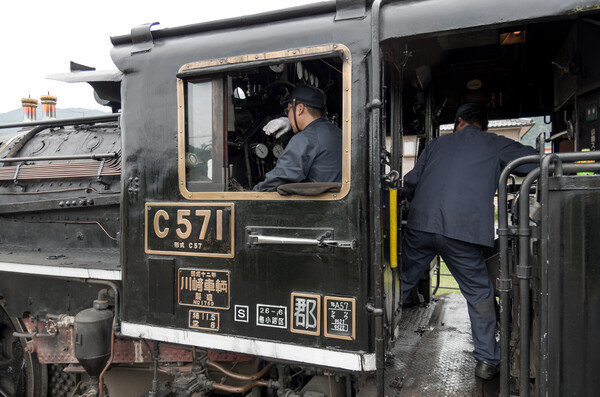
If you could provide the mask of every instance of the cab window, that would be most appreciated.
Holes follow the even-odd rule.
[[[186,184],[191,191],[221,191],[224,187],[224,180],[222,172],[223,166],[223,150],[222,127],[223,109],[219,106],[215,106],[215,99],[220,100],[222,87],[221,81],[217,79],[207,79],[203,80],[191,80],[187,82],[185,87],[186,97],[185,156]]]
[[[344,149],[350,149],[350,63],[349,52],[331,47],[317,50],[294,50],[295,56],[290,58],[281,55],[292,54],[288,51],[235,58],[224,61],[208,61],[184,65],[178,77],[179,101],[179,163],[180,189],[183,196],[188,199],[240,199],[251,198],[286,199],[275,192],[257,194],[251,189],[264,179],[265,175],[276,166],[278,160],[293,135],[292,130],[278,136],[265,134],[263,127],[270,121],[284,116],[284,102],[296,85],[309,85],[322,89],[327,95],[326,118],[342,129]],[[338,199],[348,191],[350,182],[350,150],[343,149],[342,172],[342,190],[337,194],[320,195],[311,199]]]

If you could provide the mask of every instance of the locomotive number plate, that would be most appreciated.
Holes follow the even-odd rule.
[[[183,203],[145,203],[145,253],[168,255],[226,257],[230,258],[234,256],[234,205],[230,203],[197,203],[193,204]]]

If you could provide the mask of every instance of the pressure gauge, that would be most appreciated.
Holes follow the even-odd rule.
[[[283,146],[280,144],[274,144],[272,148],[272,152],[275,158],[278,158],[283,154],[284,150]]]
[[[304,71],[303,66],[301,62],[297,62],[296,65],[296,72],[298,79],[302,79],[304,74]]]
[[[186,155],[185,160],[186,166],[191,167],[195,167],[198,165],[199,161],[199,160],[196,154],[191,152],[188,152]]]
[[[270,65],[269,67],[272,71],[276,73],[280,73],[284,71],[285,69],[285,64],[278,64],[276,65]]]
[[[266,145],[262,143],[258,143],[252,147],[252,150],[255,156],[261,159],[263,159],[267,157],[268,153],[268,149]]]

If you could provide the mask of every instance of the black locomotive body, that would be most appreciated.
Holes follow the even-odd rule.
[[[537,192],[521,191],[522,205],[507,206],[506,174],[500,184],[498,290],[501,306],[503,359],[500,393],[567,395],[584,394],[598,386],[590,368],[600,351],[591,334],[600,326],[598,316],[584,314],[598,303],[598,288],[581,281],[597,282],[598,192],[596,172],[600,63],[593,44],[598,37],[599,1],[509,2],[450,1],[376,2],[338,0],[255,16],[161,30],[150,24],[134,28],[130,35],[113,37],[112,57],[121,77],[105,86],[89,79],[120,113],[92,119],[31,123],[0,147],[0,274],[1,324],[0,391],[8,396],[79,395],[206,395],[357,396],[402,394],[396,371],[398,326],[401,321],[399,247],[402,213],[395,196],[402,173],[404,136],[421,145],[435,137],[463,102],[482,102],[494,119],[546,116],[547,136],[555,154],[522,160],[541,164],[523,185],[539,180]],[[327,117],[343,131],[342,183],[316,194],[308,183],[287,194],[251,190],[275,164],[291,136],[270,137],[261,130],[268,121],[283,116],[282,101],[300,83],[320,87],[327,95]],[[579,366],[566,334],[584,324],[576,352],[590,351],[589,359]],[[542,206],[528,232],[530,199]],[[579,277],[556,277],[558,267],[567,273],[573,263]],[[579,232],[563,250],[564,229]],[[133,382],[119,380],[140,373],[148,375]],[[422,291],[428,300],[429,284]]]

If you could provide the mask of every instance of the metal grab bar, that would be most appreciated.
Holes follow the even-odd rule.
[[[529,226],[529,202],[527,193],[533,181],[542,176],[541,187],[543,194],[542,200],[546,201],[548,186],[548,173],[552,173],[558,176],[586,171],[600,172],[600,163],[564,163],[586,160],[600,160],[600,152],[577,152],[546,155],[541,157],[533,155],[520,158],[509,163],[502,172],[499,180],[498,199],[498,223],[500,270],[497,286],[500,292],[501,354],[500,383],[500,397],[509,396],[509,318],[508,295],[512,287],[512,281],[509,273],[508,252],[508,237],[518,238],[517,277],[521,279],[520,288],[521,301],[519,302],[522,325],[521,329],[520,396],[529,396],[529,336],[530,332],[529,321],[529,309],[530,305],[529,294],[529,278],[531,278],[531,267],[528,263],[529,253],[529,241],[531,230]],[[540,162],[541,166],[530,172],[521,184],[519,204],[520,209],[519,214],[518,230],[509,230],[508,223],[507,190],[506,183],[511,172],[521,164]],[[540,336],[541,361],[547,360],[547,337],[543,331],[547,329],[547,313],[541,315]],[[543,258],[541,265],[542,270],[542,291],[547,292],[547,281],[545,276],[547,256],[547,242],[542,242],[540,251]],[[539,389],[542,393],[547,391],[547,363],[540,363],[540,382]],[[547,309],[547,296],[542,296],[542,311]],[[547,216],[541,223],[547,223]]]
[[[321,247],[331,247],[356,249],[356,240],[346,241],[321,239],[301,238],[277,236],[270,236],[254,234],[250,234],[248,237],[248,244],[253,245],[309,245]]]
[[[9,162],[32,161],[44,161],[67,160],[90,159],[99,159],[116,158],[119,154],[114,152],[112,153],[89,154],[81,155],[72,155],[58,156],[18,157],[4,158],[0,159],[0,163]]]
[[[508,243],[511,233],[508,226],[507,181],[512,171],[521,165],[529,163],[539,163],[540,159],[540,155],[530,155],[514,160],[506,165],[501,174],[499,179],[498,192],[498,225],[499,247],[499,275],[497,279],[497,289],[500,294],[500,350],[501,354],[500,371],[500,397],[508,397],[510,393],[510,348],[509,344],[510,338],[510,333],[509,294],[512,289],[512,280],[509,269],[508,250]]]
[[[73,118],[55,119],[26,122],[19,122],[3,124],[0,124],[0,129],[20,127],[33,127],[37,126],[52,127],[83,124],[88,124],[102,122],[118,121],[121,113],[113,113],[111,114],[82,117]]]

